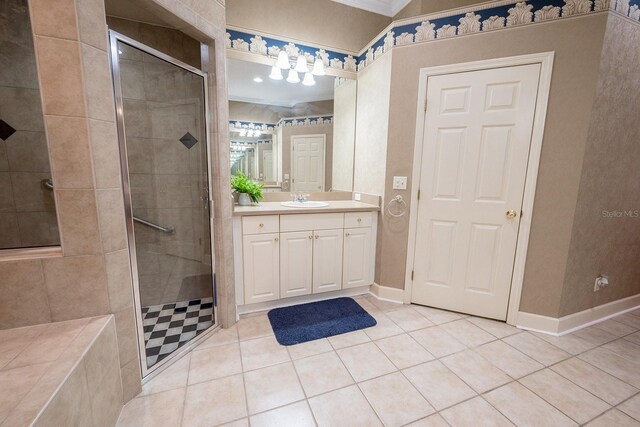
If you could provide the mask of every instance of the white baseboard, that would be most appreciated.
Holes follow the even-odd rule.
[[[404,299],[404,290],[402,289],[388,287],[379,285],[375,283],[371,287],[370,293],[379,299],[402,304]]]
[[[243,305],[237,306],[237,317],[243,314],[253,313],[268,310],[275,308],[284,307],[293,305],[319,301],[324,300],[341,297],[361,295],[369,293],[370,286],[364,286],[336,291],[317,294],[312,294],[296,297],[285,298],[267,302]]]
[[[640,294],[618,300],[559,318],[545,316],[524,312],[518,312],[516,325],[520,328],[550,334],[550,335],[561,336],[594,324],[598,323],[626,312],[632,311],[640,307]]]

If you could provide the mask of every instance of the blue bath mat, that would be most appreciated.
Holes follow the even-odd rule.
[[[282,345],[288,346],[354,331],[377,325],[377,321],[352,298],[343,297],[334,299],[274,309],[268,312],[268,316],[278,342]]]

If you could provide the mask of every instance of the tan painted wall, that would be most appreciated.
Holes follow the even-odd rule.
[[[382,57],[360,72],[358,77],[355,156],[354,171],[354,191],[370,194],[384,195],[385,171],[385,161],[387,153],[387,140],[390,103],[389,105],[391,87],[389,78],[392,66],[391,55],[387,54]]]
[[[554,317],[558,314],[580,177],[589,121],[596,87],[599,59],[606,22],[606,13],[555,22],[398,48],[392,51],[394,65],[391,80],[391,101],[388,138],[390,142],[386,163],[385,202],[399,193],[408,198],[410,189],[403,191],[392,191],[391,182],[393,175],[411,175],[415,137],[416,110],[418,85],[418,70],[423,67],[550,51],[556,53],[537,188],[521,305],[520,310]],[[381,235],[379,241],[379,266],[377,275],[380,285],[403,289],[408,235],[407,219],[393,221],[385,217],[381,223]]]
[[[363,10],[351,7],[329,0],[229,0],[226,4],[226,18],[229,25],[294,39],[301,41],[353,52],[360,50],[391,22],[391,18]]]
[[[640,293],[640,217],[605,217],[602,211],[635,211],[635,215],[640,214],[640,121],[637,116],[640,103],[640,49],[640,24],[610,13],[608,21],[600,67],[600,73],[584,159],[560,308],[560,317]],[[598,292],[593,291],[595,277],[603,273],[609,273],[610,286]]]
[[[421,15],[430,14],[447,10],[455,9],[456,8],[484,2],[479,0],[413,0],[392,18],[395,20],[403,19]]]
[[[281,118],[311,116],[318,115],[329,115],[333,114],[333,100],[327,100],[296,104],[293,108],[236,101],[229,101],[229,114],[230,120],[235,120],[265,123],[277,123]]]

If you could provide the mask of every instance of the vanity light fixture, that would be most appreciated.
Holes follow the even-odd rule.
[[[300,54],[297,59],[295,69],[296,72],[305,73],[309,72],[308,68],[306,58],[303,54]]]
[[[282,80],[283,78],[282,72],[280,68],[279,67],[274,65],[271,70],[269,77],[270,78],[274,80]]]
[[[263,81],[263,79],[259,77],[256,77],[252,80],[257,83],[262,83]]]
[[[312,86],[316,83],[311,72],[306,72],[304,78],[302,82],[303,85],[308,86]]]
[[[321,58],[316,58],[313,67],[312,74],[317,76],[321,76],[325,75],[325,71],[324,64]]]
[[[286,52],[287,51],[281,50],[278,55],[278,58],[275,66],[281,69],[286,69],[290,68],[289,58]]]
[[[290,83],[299,83],[300,81],[300,79],[297,72],[293,69],[290,69],[286,81]]]

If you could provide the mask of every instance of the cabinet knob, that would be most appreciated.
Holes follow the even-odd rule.
[[[361,218],[357,218],[357,222],[361,222],[363,220]]]
[[[309,239],[313,239],[313,235],[309,235]]]
[[[315,237],[315,239],[318,239],[319,237],[320,236],[316,234]]]
[[[279,238],[277,237],[273,239],[275,240],[274,241],[278,242],[279,240]]]
[[[264,226],[263,222],[262,224],[261,222],[259,225],[260,228],[263,228]]]
[[[345,233],[345,236],[348,237],[350,236],[350,233],[346,232],[348,233]]]

